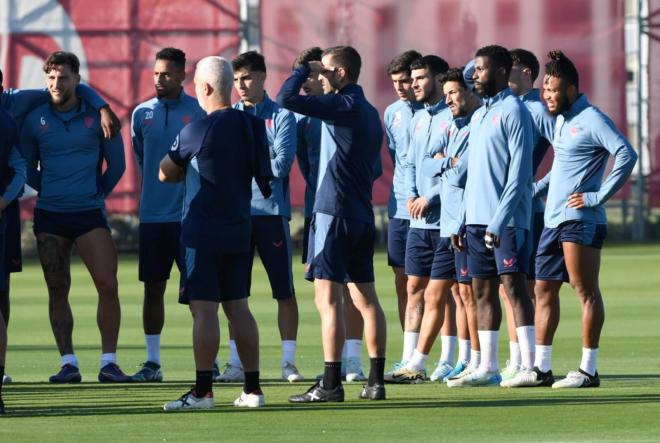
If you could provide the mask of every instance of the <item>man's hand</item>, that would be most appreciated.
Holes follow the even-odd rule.
[[[490,232],[486,231],[484,238],[485,244],[488,249],[491,249],[499,247],[500,243],[500,239],[497,235]]]
[[[432,157],[437,160],[441,160],[445,158],[446,157],[442,152],[438,152]]]
[[[411,213],[411,209],[413,204],[415,200],[415,198],[408,198],[406,202],[406,210],[407,210],[410,215]]]
[[[574,193],[569,196],[567,202],[567,207],[576,209],[580,209],[585,207],[585,203],[583,193]]]
[[[429,205],[428,200],[424,197],[420,197],[415,200],[411,206],[410,213],[412,218],[416,219],[421,218],[426,214]]]
[[[463,251],[464,247],[461,237],[458,235],[453,234],[450,236],[452,248],[453,247],[456,251]]]
[[[451,166],[454,167],[457,165],[460,159],[457,157],[452,157],[451,162]]]
[[[109,106],[105,106],[99,110],[102,130],[105,138],[108,139],[112,138],[120,132],[121,128],[121,123],[115,113],[111,110]]]
[[[312,61],[308,61],[308,65],[312,73],[319,75],[318,74],[324,69],[323,64],[319,61],[314,60]]]

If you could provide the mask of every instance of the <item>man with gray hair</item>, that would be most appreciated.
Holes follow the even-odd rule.
[[[194,79],[196,96],[200,105],[208,114],[203,120],[192,122],[181,131],[170,151],[160,163],[160,180],[172,182],[185,180],[185,186],[181,233],[181,242],[185,250],[185,265],[181,278],[180,302],[189,305],[193,318],[193,344],[196,369],[196,382],[193,388],[178,399],[164,404],[165,411],[187,409],[211,409],[214,404],[212,389],[212,368],[219,344],[219,328],[217,312],[220,303],[233,328],[238,351],[245,373],[243,391],[233,404],[239,407],[259,407],[264,405],[264,397],[259,384],[259,342],[257,325],[248,307],[247,298],[249,290],[251,218],[250,214],[251,184],[254,177],[263,196],[270,195],[270,161],[267,147],[264,122],[248,114],[231,108],[232,66],[225,58],[213,56],[204,58],[198,63]]]

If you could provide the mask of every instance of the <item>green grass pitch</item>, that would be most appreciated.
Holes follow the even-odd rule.
[[[58,369],[59,359],[47,316],[47,295],[38,263],[28,262],[23,273],[12,276],[12,310],[6,368],[16,382],[5,387],[4,398],[9,413],[0,418],[0,442],[73,441],[165,442],[175,441],[535,441],[660,441],[660,244],[650,245],[606,245],[602,261],[601,286],[607,308],[599,361],[602,383],[599,389],[554,391],[547,388],[508,390],[497,388],[451,389],[430,382],[414,386],[388,386],[387,402],[366,402],[356,400],[361,385],[345,384],[347,401],[342,404],[291,406],[286,401],[288,395],[307,389],[308,383],[293,385],[279,381],[279,338],[276,326],[276,304],[271,298],[263,268],[256,266],[250,303],[259,323],[261,342],[261,367],[267,407],[257,410],[238,410],[230,404],[240,392],[240,385],[215,385],[216,408],[209,412],[163,413],[162,404],[177,397],[189,388],[194,377],[191,343],[191,317],[186,307],[177,304],[176,275],[167,291],[166,323],[162,338],[165,381],[161,384],[101,385],[97,381],[100,340],[95,320],[96,296],[87,272],[77,259],[73,261],[71,301],[75,319],[74,342],[81,365],[83,384],[70,386],[49,386],[47,378]],[[118,356],[122,369],[132,373],[145,356],[141,320],[142,287],[137,280],[137,262],[134,256],[121,256],[119,272],[122,319]],[[319,320],[313,303],[312,286],[303,280],[299,256],[295,257],[296,290],[300,308],[298,367],[311,380],[322,368]],[[558,377],[578,367],[580,355],[580,317],[578,303],[568,286],[562,292],[562,318],[555,342],[553,370]],[[400,357],[402,336],[397,319],[391,272],[381,251],[376,256],[377,289],[388,320],[388,366]],[[220,362],[226,358],[226,322],[222,318]],[[500,358],[502,365],[508,352],[504,324],[501,335]],[[439,356],[439,344],[432,350],[432,358]],[[363,365],[369,363],[363,351]]]

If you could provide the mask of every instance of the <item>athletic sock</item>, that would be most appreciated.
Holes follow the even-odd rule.
[[[490,372],[498,370],[498,347],[499,331],[479,330],[478,333],[481,351],[481,360],[479,368],[480,371],[486,371]]]
[[[195,396],[195,397],[199,398],[203,398],[206,394],[212,391],[212,371],[196,371]]]
[[[547,372],[551,370],[552,360],[552,345],[536,345],[535,350],[535,361],[534,365],[542,372]]]
[[[534,363],[535,345],[535,328],[532,324],[531,326],[521,326],[516,328],[516,332],[518,337],[521,361],[521,367],[527,369],[531,369]]]
[[[481,356],[481,351],[479,350],[471,350],[471,357],[469,365],[472,368],[477,368],[480,366]]]
[[[323,387],[327,390],[331,390],[335,388],[340,384],[341,376],[341,362],[325,362],[324,366]]]
[[[239,357],[236,345],[235,340],[230,340],[229,345],[230,354],[229,359],[229,364],[237,367],[242,368],[242,364]]]
[[[362,350],[362,339],[345,339],[344,350],[346,351],[345,358],[353,358],[355,357],[360,358]]]
[[[455,336],[441,336],[441,348],[442,346],[440,360],[442,360],[452,364],[454,363],[456,345],[457,337]]]
[[[259,375],[259,371],[250,371],[252,372],[245,371],[244,374],[245,376],[243,389],[244,393],[248,394],[252,393],[256,391],[261,391],[260,386]]]
[[[471,354],[471,340],[465,340],[458,338],[458,350],[459,348],[458,356],[458,360],[456,361],[463,362],[469,362]]]
[[[598,352],[599,348],[586,348],[582,347],[582,357],[580,365],[580,369],[585,372],[592,376],[594,376],[596,372]]]
[[[415,349],[411,358],[407,363],[407,367],[413,370],[420,371],[425,370],[426,366],[426,363],[428,359],[428,354],[424,354]]]
[[[385,357],[378,357],[374,358],[370,358],[370,370],[368,380],[368,386],[372,386],[376,384],[380,385],[384,385],[384,375],[385,361]]]
[[[116,364],[116,353],[104,353],[101,355],[100,362],[100,367],[102,368],[108,365],[109,364]]]
[[[61,366],[69,365],[74,366],[79,369],[79,364],[75,354],[65,354],[61,356]]]
[[[281,345],[282,353],[281,366],[284,367],[288,363],[295,364],[296,340],[282,340]]]
[[[153,363],[160,365],[160,334],[145,334],[146,351],[147,355],[146,360]]]
[[[521,360],[520,347],[519,342],[515,342],[509,341],[509,348],[510,352],[509,357],[509,367],[519,367],[521,364]]]
[[[416,348],[419,338],[419,332],[414,332],[404,331],[404,343],[402,357],[401,361],[405,362],[411,359],[413,353]]]

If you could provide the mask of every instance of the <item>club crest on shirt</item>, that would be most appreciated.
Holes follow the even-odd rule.
[[[582,129],[578,126],[572,126],[570,129],[570,134],[573,139],[577,137],[581,130]]]
[[[271,129],[273,128],[273,123],[272,119],[264,119],[266,128]]]
[[[189,124],[191,122],[192,118],[190,115],[183,115],[181,118],[181,122],[185,125]]]
[[[401,126],[402,120],[401,113],[400,111],[396,111],[394,114],[394,116],[392,122],[392,127],[394,128],[398,128]]]
[[[498,124],[500,117],[500,115],[498,114],[494,114],[491,119],[491,120],[493,124],[494,125]]]
[[[421,120],[417,122],[415,128],[415,132],[419,132],[422,128],[423,127],[423,123]]]
[[[86,128],[91,128],[94,122],[94,118],[90,116],[85,116],[83,120],[84,124]]]

